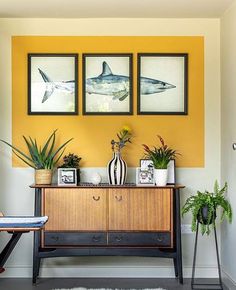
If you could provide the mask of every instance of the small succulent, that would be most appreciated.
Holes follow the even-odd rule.
[[[59,167],[66,168],[79,168],[79,163],[82,158],[77,155],[73,154],[74,153],[69,153],[69,154],[64,156],[63,159],[63,164]]]

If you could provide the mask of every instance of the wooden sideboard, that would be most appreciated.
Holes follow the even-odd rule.
[[[116,186],[111,186],[104,184],[97,186],[86,184],[75,187],[60,187],[56,185],[42,186],[32,185],[35,190],[35,216],[46,215],[50,218],[44,229],[34,234],[33,283],[35,283],[39,274],[40,262],[42,258],[57,257],[82,256],[142,256],[163,257],[173,259],[176,277],[183,283],[182,266],[181,239],[180,205],[179,192],[183,186],[173,185],[162,187],[139,187],[134,185]]]

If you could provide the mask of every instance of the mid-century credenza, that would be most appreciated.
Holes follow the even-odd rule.
[[[110,186],[106,184],[95,186],[88,184],[84,184],[74,187],[51,185],[40,186],[36,185],[31,186],[35,191],[35,216],[47,215],[49,219],[44,229],[34,234],[33,279],[34,284],[39,274],[40,262],[42,258],[80,256],[140,256],[161,257],[173,259],[176,277],[183,283],[182,266],[181,239],[180,202],[180,190],[184,186],[176,185],[170,185],[163,187],[140,187],[133,184],[121,186]]]

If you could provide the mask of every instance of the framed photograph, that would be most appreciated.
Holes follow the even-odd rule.
[[[77,172],[76,168],[58,168],[58,185],[61,186],[76,186],[77,184]]]
[[[153,161],[149,159],[140,159],[140,168],[143,170],[147,170],[152,171],[154,170]]]
[[[144,170],[139,167],[137,168],[136,169],[136,185],[141,186],[154,186],[154,178],[153,171],[148,170]]]
[[[188,111],[188,54],[182,53],[154,53],[150,54],[146,53],[138,53],[138,81],[137,79],[138,86],[138,114],[143,115],[187,115]]]
[[[176,169],[175,164],[175,160],[173,159],[172,161],[171,159],[168,165],[168,175],[167,184],[175,184],[176,182],[176,172],[174,171],[176,171],[175,167]]]
[[[132,92],[132,54],[83,54],[83,115],[130,115],[133,113]]]
[[[78,54],[28,54],[28,115],[78,115]]]

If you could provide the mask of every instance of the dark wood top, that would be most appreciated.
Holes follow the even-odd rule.
[[[177,189],[184,188],[185,186],[178,184],[172,184],[164,186],[143,186],[137,185],[133,183],[130,183],[122,185],[110,185],[107,183],[102,183],[98,185],[94,185],[91,183],[81,183],[80,185],[76,186],[67,185],[59,186],[56,184],[45,185],[41,185],[33,184],[29,186],[32,188],[166,188]]]

